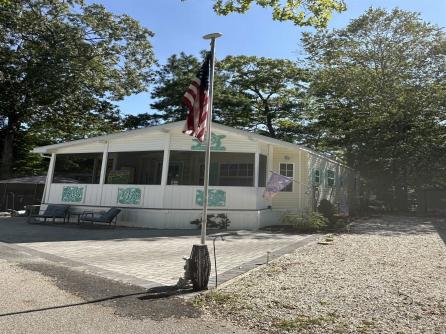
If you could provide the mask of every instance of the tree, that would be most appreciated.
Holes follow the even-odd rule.
[[[418,14],[397,9],[390,11],[369,8],[366,13],[354,20],[344,29],[307,34],[303,38],[304,46],[309,55],[308,60],[314,74],[310,91],[317,99],[319,112],[313,125],[323,135],[317,140],[327,147],[344,152],[346,161],[361,172],[370,182],[375,192],[390,200],[394,199],[394,207],[406,211],[409,189],[418,189],[436,183],[441,179],[445,182],[446,150],[446,85],[445,81],[446,55],[446,37],[441,28],[422,21]]]
[[[162,117],[163,121],[171,122],[186,119],[187,112],[187,108],[182,102],[182,98],[188,87],[199,71],[200,65],[200,61],[194,56],[181,52],[179,55],[173,55],[167,59],[166,64],[160,67],[155,73],[157,79],[152,91],[151,96],[156,101],[151,104],[152,108],[163,112]],[[161,115],[154,115],[154,119],[160,119]]]
[[[220,71],[226,83],[222,90],[233,90],[243,97],[250,109],[250,113],[245,115],[247,123],[243,126],[249,130],[259,132],[275,138],[282,138],[286,137],[283,129],[291,124],[300,124],[304,116],[301,108],[301,103],[304,96],[307,75],[306,71],[298,67],[295,62],[288,60],[249,56],[229,56],[221,61]],[[232,108],[222,108],[220,116],[224,122],[225,118],[233,113]]]
[[[300,103],[304,96],[305,88],[306,72],[300,68],[293,62],[288,60],[239,56],[235,57],[230,56],[216,63],[214,90],[213,117],[215,121],[230,126],[261,133],[272,137],[285,138],[291,141],[295,139],[295,131],[291,137],[285,126],[297,128],[304,117]],[[158,79],[152,91],[152,98],[156,101],[150,106],[162,113],[154,114],[141,114],[137,116],[129,116],[124,123],[134,127],[144,126],[149,122],[167,122],[185,120],[188,110],[182,102],[183,95],[196,74],[200,66],[200,62],[196,57],[182,54],[170,56],[167,62],[156,72]]]
[[[144,91],[153,78],[151,67],[155,61],[149,39],[153,34],[127,15],[114,15],[106,11],[103,6],[95,4],[87,5],[81,0],[56,1],[50,0],[24,0],[7,2],[2,5],[0,13],[0,116],[0,131],[1,157],[0,178],[8,177],[17,169],[13,162],[26,156],[26,152],[20,150],[30,146],[20,141],[26,138],[39,138],[40,142],[56,142],[84,137],[86,135],[103,133],[118,128],[119,114],[113,102],[132,94]]]
[[[264,8],[270,8],[274,11],[272,15],[274,20],[283,21],[290,21],[299,26],[312,26],[318,28],[325,28],[334,11],[341,12],[346,10],[346,6],[344,0],[301,0],[297,1],[289,0],[285,1],[275,0],[214,0],[214,10],[217,14],[226,16],[231,13],[245,13],[251,8],[252,4],[256,4]]]

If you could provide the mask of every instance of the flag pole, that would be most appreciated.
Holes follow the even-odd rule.
[[[215,40],[223,35],[220,33],[211,33],[202,37],[207,40],[210,39],[211,41],[210,69],[209,86],[209,104],[207,122],[207,142],[205,154],[205,163],[204,180],[203,203],[202,219],[201,220],[201,244],[204,245],[206,244],[207,212],[208,210],[208,198],[209,176],[210,163],[211,143],[211,133],[212,129],[211,125],[212,121],[213,97],[214,70],[215,60]]]

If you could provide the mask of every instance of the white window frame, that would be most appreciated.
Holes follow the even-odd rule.
[[[291,177],[294,181],[295,178],[296,169],[295,167],[295,163],[285,162],[279,162],[279,174],[281,175],[283,174],[280,174],[282,164],[291,165],[293,166],[293,172]],[[280,191],[285,193],[294,192],[294,182],[293,180],[290,184],[291,186],[291,190],[289,191],[284,190],[289,186],[289,185]],[[289,177],[291,176],[283,175]]]
[[[313,185],[320,185],[321,183],[321,170],[319,169],[313,169],[312,176],[311,174],[312,180]],[[316,172],[318,172],[318,180],[316,183]]]
[[[326,174],[326,178],[325,176],[326,182],[326,186],[329,187],[335,187],[336,185],[336,172],[335,170],[327,169]],[[333,172],[333,183],[331,186],[329,183],[329,175],[328,177],[329,172]]]

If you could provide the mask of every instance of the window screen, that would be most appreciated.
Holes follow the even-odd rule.
[[[107,166],[106,181],[107,184],[136,184],[157,185],[161,185],[161,179],[164,151],[139,151],[137,152],[117,152],[109,153]]]
[[[56,157],[53,179],[53,183],[74,183],[95,184],[99,184],[102,160],[102,153],[78,153],[74,154],[57,154]]]
[[[327,170],[327,186],[329,187],[333,187],[335,184],[335,172],[332,170]]]
[[[211,158],[209,176],[209,184],[212,186],[254,186],[254,153],[241,153],[211,152]],[[204,152],[178,151],[170,151],[169,166],[167,185],[204,185]]]
[[[317,169],[313,171],[313,184],[318,185],[320,184],[320,170],[317,170]]]

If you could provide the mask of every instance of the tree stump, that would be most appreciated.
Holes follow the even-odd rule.
[[[189,273],[191,281],[193,286],[193,290],[196,291],[206,290],[208,287],[208,283],[210,275],[211,267],[210,257],[208,250],[207,245],[203,245],[193,245],[191,255],[189,261]]]

